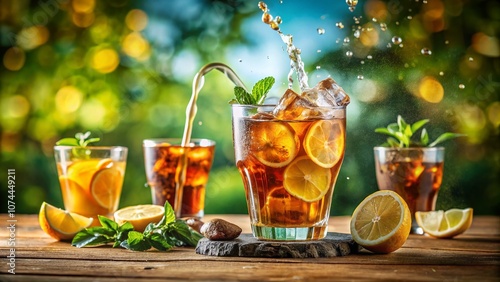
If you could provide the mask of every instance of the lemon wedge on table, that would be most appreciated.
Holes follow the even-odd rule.
[[[378,253],[390,253],[400,248],[406,241],[409,235],[411,227],[411,213],[405,201],[395,192],[388,190],[384,190],[375,192],[366,197],[357,207],[353,213],[350,224],[351,234],[354,240],[361,246],[368,250]]]
[[[452,209],[445,211],[441,210],[437,211],[424,212],[418,211],[415,214],[415,218],[419,226],[423,229],[425,233],[437,238],[451,238],[464,232],[472,225],[473,211],[472,207],[466,209]]]
[[[89,218],[81,215],[63,210],[53,206],[45,202],[43,202],[40,209],[39,216],[39,224],[43,231],[55,239],[64,241],[71,240],[75,235],[77,233],[85,228],[89,227],[93,223],[93,218]]]
[[[131,223],[136,231],[143,232],[149,223],[157,223],[163,218],[164,214],[164,207],[157,205],[149,205],[139,205],[126,207],[116,211],[114,214],[114,218],[117,223],[121,225],[126,222]]]

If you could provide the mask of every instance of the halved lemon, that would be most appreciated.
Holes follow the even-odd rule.
[[[411,213],[405,201],[396,192],[386,190],[382,191],[378,191],[366,197],[357,207],[353,213],[350,224],[351,235],[357,243],[368,250],[378,253],[390,253],[400,248],[406,241],[409,235],[411,227]]]
[[[157,223],[163,218],[164,212],[164,207],[157,205],[137,205],[124,208],[119,210],[114,213],[114,218],[117,223],[122,224],[126,222],[130,222],[134,227],[135,231],[143,232],[149,223]]]
[[[437,238],[451,238],[463,233],[469,228],[472,223],[473,215],[473,208],[468,208],[466,209],[452,209],[445,211],[444,210],[424,212],[418,210],[415,214],[415,218],[419,226],[423,229],[425,233]]]
[[[75,213],[71,213],[61,209],[55,207],[45,202],[43,202],[40,209],[39,216],[39,223],[43,231],[52,237],[57,240],[71,240],[75,235],[77,233],[85,228],[89,227],[92,224],[93,218],[85,217]]]
[[[300,147],[300,143],[298,137],[291,126],[284,122],[267,122],[263,123],[254,123],[251,125],[250,146],[249,151],[253,153],[256,158],[262,163],[267,166],[274,167],[283,167],[290,163],[296,156]]]
[[[106,168],[108,169],[103,169],[95,173],[90,185],[90,191],[92,196],[97,203],[102,207],[108,209],[113,209],[118,202],[119,196],[120,196],[123,179],[121,172],[117,169],[113,168]]]
[[[326,168],[330,168],[337,164],[342,157],[344,150],[345,137],[344,136],[344,127],[340,120],[318,120],[310,126],[304,140],[304,148],[308,156],[318,165]]]
[[[296,158],[286,169],[285,168],[283,185],[286,191],[293,196],[307,202],[314,202],[323,198],[330,188],[330,185],[332,176],[329,169],[319,166],[306,156]]]

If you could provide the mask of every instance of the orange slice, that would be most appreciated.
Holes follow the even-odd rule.
[[[319,166],[312,161],[307,156],[303,156],[296,159],[285,169],[283,185],[286,191],[293,196],[307,202],[314,202],[323,198],[330,188],[332,175],[329,169]]]
[[[88,192],[88,190],[83,188],[76,182],[69,178],[64,176],[60,176],[59,179],[61,187],[65,208],[70,211],[81,215],[88,216],[99,214],[99,210],[97,205]]]
[[[130,222],[134,227],[135,231],[143,232],[149,223],[157,223],[163,218],[164,212],[164,207],[157,205],[137,205],[124,208],[119,210],[114,213],[114,217],[115,221],[121,225],[126,222]]]
[[[82,160],[76,161],[70,165],[68,167],[67,173],[67,177],[78,184],[85,189],[89,189],[92,178],[95,172],[100,168],[101,164],[101,160],[97,159],[92,159],[88,160]]]
[[[387,190],[375,192],[364,199],[357,207],[353,213],[350,224],[351,235],[357,243],[366,249],[378,253],[390,253],[400,248],[406,241],[409,235],[411,227],[411,213],[405,201],[395,192]]]
[[[263,123],[255,123],[251,125],[250,146],[249,151],[253,153],[256,158],[264,165],[277,168],[285,166],[291,162],[296,156],[299,150],[300,144],[298,137],[295,133],[291,126],[283,122],[267,122]]]
[[[437,238],[451,238],[463,233],[469,228],[472,223],[473,215],[473,208],[468,208],[466,209],[452,209],[445,211],[444,210],[424,212],[418,211],[415,213],[415,217],[418,224],[423,229],[425,233]]]
[[[308,156],[318,165],[326,168],[330,168],[337,164],[343,155],[345,139],[344,134],[344,127],[340,120],[319,120],[312,124],[306,134],[304,141],[304,148]]]
[[[55,207],[45,202],[43,202],[40,209],[39,216],[39,223],[43,231],[52,237],[57,240],[71,240],[75,235],[77,233],[85,228],[89,227],[92,224],[93,218],[85,217],[75,213],[71,213],[61,209]]]
[[[104,208],[111,210],[113,210],[117,204],[120,196],[123,179],[122,173],[118,169],[112,168],[108,168],[99,171],[95,174],[90,185],[90,191],[92,196],[99,205]]]

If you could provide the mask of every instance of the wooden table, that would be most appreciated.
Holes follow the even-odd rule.
[[[2,263],[0,270],[0,281],[124,281],[128,280],[141,281],[177,281],[181,280],[200,281],[297,281],[304,280],[321,281],[348,280],[451,281],[500,281],[500,216],[476,216],[470,229],[465,233],[453,239],[435,239],[425,236],[411,235],[403,247],[392,254],[378,255],[365,251],[343,257],[312,259],[284,259],[204,256],[196,254],[193,248],[179,248],[166,252],[149,251],[145,252],[134,252],[123,249],[115,249],[108,247],[76,248],[67,243],[54,241],[39,228],[37,215],[16,215],[15,222],[9,222],[8,216],[3,213],[0,217],[0,244]],[[250,232],[247,215],[208,215],[205,220],[215,217],[223,218],[242,227],[244,232]],[[330,232],[349,233],[349,217],[333,217],[330,221]],[[15,254],[15,276],[9,273],[9,257],[12,249]],[[15,239],[15,246],[9,246],[9,237]],[[15,224],[15,230],[11,235],[9,225]]]

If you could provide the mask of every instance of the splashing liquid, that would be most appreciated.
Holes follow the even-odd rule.
[[[224,64],[220,63],[211,63],[202,67],[194,77],[192,85],[192,93],[191,98],[186,108],[186,118],[182,141],[182,146],[187,147],[190,142],[194,119],[196,115],[197,111],[196,103],[199,93],[203,86],[204,82],[204,76],[210,71],[215,69],[220,71],[236,85],[246,89],[245,85],[231,68]],[[184,184],[186,180],[187,164],[188,164],[187,155],[184,149],[181,150],[182,155],[176,168],[175,177],[176,189],[174,203],[174,209],[178,218],[181,218],[181,212],[183,193]]]
[[[300,56],[301,50],[297,48],[293,45],[293,37],[290,35],[286,35],[282,33],[279,27],[281,23],[281,19],[278,15],[274,20],[272,15],[269,12],[267,5],[262,1],[258,3],[258,7],[263,11],[262,21],[266,24],[270,26],[273,30],[277,31],[280,36],[282,40],[287,46],[287,52],[289,56],[290,60],[290,65],[291,69],[288,75],[288,80],[289,82],[288,87],[291,88],[293,87],[293,73],[296,72],[299,85],[302,92],[309,88],[308,83],[308,78],[306,73],[304,70],[304,64]]]

